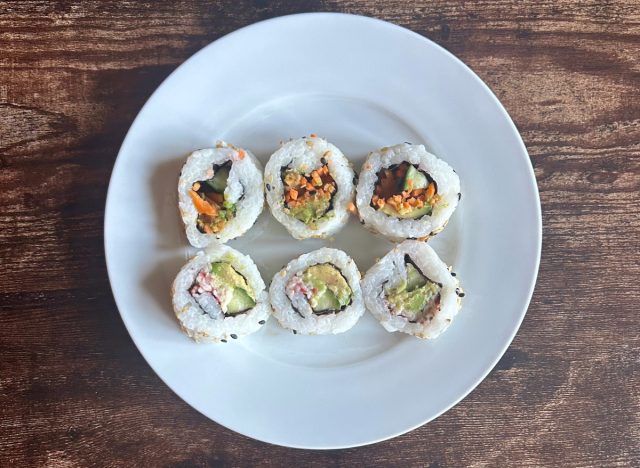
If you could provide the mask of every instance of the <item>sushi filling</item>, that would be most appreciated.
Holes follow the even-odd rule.
[[[254,292],[245,279],[232,265],[226,262],[213,262],[208,269],[199,271],[189,291],[204,313],[215,319],[222,319],[226,316],[231,316],[243,313],[252,308],[256,305]]]
[[[431,280],[418,269],[416,265],[412,262],[409,256],[405,255],[405,260],[406,277],[393,287],[385,290],[385,300],[391,314],[403,317],[412,323],[425,323],[431,321],[440,309],[441,305],[441,293],[442,285]]]
[[[345,309],[352,301],[352,291],[347,281],[338,268],[328,262],[311,266],[303,271],[298,273],[291,278],[286,287],[286,293],[290,300],[293,308],[303,317],[308,316],[309,308],[311,313],[318,315],[336,313]]]
[[[374,194],[371,199],[371,206],[375,209],[381,211],[390,217],[416,219],[426,215],[431,215],[434,207],[441,197],[437,194],[437,185],[430,175],[411,164],[404,162],[381,170],[377,173],[378,178],[374,188]]]
[[[210,172],[211,177],[205,180],[194,182],[189,194],[198,213],[196,224],[198,229],[201,233],[212,234],[218,233],[223,230],[229,220],[235,216],[236,210],[235,204],[227,201],[224,192],[227,187],[227,183],[231,167],[231,161],[228,161],[221,165],[214,165]]]
[[[337,190],[337,185],[330,173],[328,165],[324,165],[308,174],[289,169],[283,169],[282,174],[284,189],[285,212],[309,226],[313,225],[331,210],[333,198]]]

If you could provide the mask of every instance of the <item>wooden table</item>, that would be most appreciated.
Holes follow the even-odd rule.
[[[640,2],[485,1],[481,3],[445,1],[204,1],[196,2],[0,2],[0,466],[166,465],[177,466],[309,465],[314,466],[638,466],[640,462],[640,194]],[[159,380],[136,350],[121,321],[110,292],[103,254],[103,210],[108,180],[120,144],[137,111],[162,80],[185,59],[211,41],[242,26],[274,16],[314,10],[333,10],[379,17],[410,28],[439,43],[470,65],[501,99],[521,131],[533,161],[542,199],[544,236],[540,275],[529,312],[511,348],[486,380],[460,404],[435,421],[401,437],[369,447],[325,452],[285,449],[250,440],[213,423],[186,405]]]

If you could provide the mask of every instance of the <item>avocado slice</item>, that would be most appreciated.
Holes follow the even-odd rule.
[[[234,269],[232,265],[226,262],[215,262],[211,264],[211,272],[215,279],[216,287],[225,291],[224,295],[227,299],[221,306],[225,314],[236,314],[245,311],[254,307],[256,303],[254,293],[248,285],[246,279]]]
[[[407,284],[406,289],[409,293],[416,289],[425,285],[427,281],[426,279],[418,270],[413,264],[407,262],[406,266],[407,276]]]
[[[232,298],[228,304],[226,314],[234,315],[245,311],[255,307],[256,303],[249,295],[245,290],[239,287],[234,288]]]
[[[403,190],[418,189],[423,189],[428,187],[428,181],[426,175],[421,171],[414,166],[410,164],[405,175]]]
[[[230,171],[230,165],[223,165],[216,170],[212,179],[207,180],[206,182],[215,192],[220,193],[224,193],[226,188],[229,175]]]
[[[380,211],[381,211],[389,216],[402,219],[415,219],[425,215],[430,215],[433,209],[431,205],[426,203],[420,208],[415,208],[407,212],[402,214],[398,213],[395,209],[388,204],[383,205]]]
[[[314,312],[318,312],[328,310],[339,310],[350,303],[352,291],[346,280],[337,268],[330,264],[326,263],[312,266],[306,269],[303,275],[303,281],[315,290],[309,302]]]
[[[290,215],[306,224],[310,224],[312,222],[321,218],[328,210],[331,202],[330,198],[314,198],[309,200],[305,203],[289,209]]]

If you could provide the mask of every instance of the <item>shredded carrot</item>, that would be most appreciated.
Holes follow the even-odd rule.
[[[357,212],[356,207],[353,202],[349,202],[349,204],[347,206],[347,210],[350,212],[355,214]]]
[[[427,188],[425,196],[427,200],[428,200],[433,197],[433,196],[435,193],[435,186],[433,182],[430,182]]]
[[[194,190],[190,190],[189,193],[190,196],[198,213],[207,215],[212,216],[217,216],[217,208],[201,198]]]
[[[238,156],[239,160],[243,160],[244,159],[246,154],[244,150],[240,149],[238,153]]]
[[[297,200],[298,196],[298,194],[297,190],[293,189],[292,188],[289,192],[289,194],[292,200]]]
[[[311,132],[310,137],[314,138],[318,136],[314,133],[312,133]]]

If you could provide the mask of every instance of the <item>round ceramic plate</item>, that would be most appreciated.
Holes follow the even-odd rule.
[[[457,58],[420,35],[389,23],[357,16],[323,13],[288,16],[254,24],[219,39],[186,61],[159,87],[140,112],[122,145],[110,182],[105,217],[105,246],[110,282],[122,318],[137,347],[161,379],[186,402],[216,422],[252,438],[286,446],[322,449],[364,445],[396,436],[426,423],[456,404],[484,378],[508,347],[525,314],[536,279],[541,245],[541,214],[536,182],[525,147],[509,116],[485,84]],[[186,241],[177,209],[177,178],[188,153],[223,139],[251,150],[265,163],[282,141],[315,133],[338,145],[358,170],[370,150],[402,142],[421,143],[456,169],[462,182],[462,201],[446,229],[429,243],[457,271],[466,295],[461,311],[447,332],[434,341],[422,341],[404,334],[386,332],[368,312],[349,332],[333,336],[299,336],[280,328],[273,317],[257,334],[226,344],[195,344],[181,332],[170,305],[170,286],[181,265],[195,252]],[[355,218],[333,240],[294,241],[266,210],[251,231],[229,245],[253,257],[266,283],[287,261],[326,244],[349,252],[363,273],[393,245],[363,230]]]

